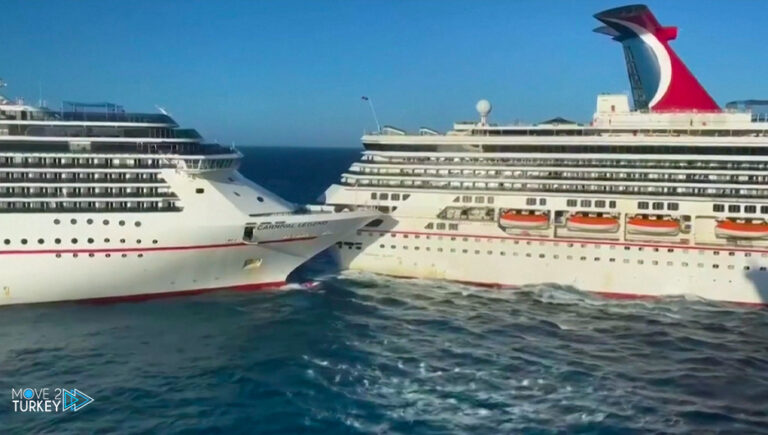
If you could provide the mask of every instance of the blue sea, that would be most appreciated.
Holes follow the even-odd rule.
[[[326,255],[294,273],[293,281],[317,280],[319,284],[311,290],[294,283],[285,288],[252,293],[228,292],[128,303],[97,305],[74,303],[0,308],[0,433],[223,433],[345,433],[451,434],[456,433],[768,433],[768,311],[694,300],[623,301],[609,300],[567,288],[531,284],[519,290],[493,290],[446,282],[398,279],[363,273],[339,273]],[[247,148],[243,173],[295,202],[314,201],[359,154],[357,149]],[[75,413],[13,413],[11,388],[77,388],[95,401]]]

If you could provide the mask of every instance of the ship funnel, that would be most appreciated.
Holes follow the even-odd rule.
[[[605,34],[622,43],[634,102],[635,109],[646,109],[657,112],[686,111],[720,111],[719,107],[669,45],[669,41],[674,40],[677,36],[677,28],[661,26],[647,5],[631,5],[603,11],[594,16],[606,25],[594,30],[599,33]]]

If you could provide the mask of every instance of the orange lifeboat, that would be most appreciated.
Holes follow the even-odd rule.
[[[674,235],[678,233],[680,229],[680,225],[677,220],[658,218],[649,218],[638,216],[630,218],[627,222],[627,232],[634,234],[665,235]]]
[[[722,237],[736,238],[755,239],[764,238],[768,237],[768,223],[764,222],[749,222],[743,221],[741,222],[733,220],[727,219],[717,223],[715,230],[716,235]]]
[[[549,218],[547,214],[524,214],[511,211],[509,211],[502,213],[499,219],[500,225],[505,228],[534,229],[542,229],[547,227],[549,222]]]
[[[574,231],[603,232],[608,233],[617,231],[619,227],[619,222],[616,218],[608,216],[595,216],[575,215],[568,218],[566,225],[567,229]]]

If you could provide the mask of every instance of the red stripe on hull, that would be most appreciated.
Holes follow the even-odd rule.
[[[604,292],[600,291],[578,290],[583,292],[593,294],[607,299],[620,300],[659,300],[663,296],[630,293]],[[446,281],[488,289],[503,290],[520,290],[521,286],[515,285],[489,282],[443,279]],[[740,302],[712,300],[710,301],[725,304],[729,304],[742,307],[763,308],[768,308],[768,303],[762,303]],[[401,279],[420,279],[416,277],[379,273],[379,274]]]
[[[277,289],[287,283],[284,281],[278,281],[274,282],[257,283],[226,287],[207,288],[155,293],[95,298],[91,298],[72,301],[61,301],[64,302],[72,302],[94,304],[106,304],[124,302],[140,302],[155,299],[160,299],[184,296],[189,296],[220,291],[237,291],[241,292],[271,289]]]

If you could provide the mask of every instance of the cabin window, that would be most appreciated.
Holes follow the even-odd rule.
[[[583,207],[591,207],[591,200],[581,200],[580,204],[582,208]]]
[[[652,205],[653,210],[663,210],[664,208],[664,203],[662,202],[654,202]]]
[[[476,196],[475,199],[475,203],[483,204],[485,202],[485,198],[482,196]]]
[[[434,229],[434,223],[431,222],[427,224],[424,228],[429,230]]]
[[[388,200],[389,198],[389,194],[387,193],[382,193],[379,195],[379,199],[382,200]]]
[[[668,203],[667,205],[667,209],[671,211],[675,211],[679,210],[679,204],[677,203]]]
[[[458,224],[451,223],[450,225],[449,223],[449,230],[453,231],[457,231],[458,229]]]
[[[436,225],[436,229],[439,230],[445,230],[446,228],[446,224],[444,223],[437,223]]]
[[[470,196],[463,196],[462,198],[462,202],[469,203],[471,203],[472,199],[472,197]]]
[[[738,213],[742,210],[741,209],[740,205],[732,204],[730,205],[728,205],[728,212],[731,213]]]
[[[744,212],[746,213],[753,214],[757,212],[757,207],[754,205],[746,205],[744,208]]]
[[[205,193],[204,192],[204,188],[196,188],[196,193],[199,194]]]
[[[400,199],[400,194],[396,193],[394,193],[391,195],[391,199],[394,201],[399,201]]]
[[[768,214],[768,206],[763,205],[763,206],[760,207],[760,212],[763,214]]]
[[[577,205],[577,200],[575,199],[568,199],[567,202],[567,206],[570,207],[576,207]]]
[[[539,201],[539,205],[541,206],[545,206],[547,202],[546,198],[540,198]]]
[[[537,202],[536,198],[527,198],[526,201],[526,205],[530,206],[534,206],[538,203]]]
[[[611,200],[610,202],[609,200],[609,208],[614,209],[617,207],[617,204],[615,200]]]
[[[595,207],[600,208],[605,208],[606,204],[606,201],[602,200],[596,200],[595,203]]]
[[[713,207],[713,212],[724,212],[725,210],[725,206],[722,204],[714,204]]]
[[[370,198],[374,200],[377,199],[377,193],[375,192],[371,192],[370,197]]]
[[[402,200],[404,201],[408,199],[410,196],[410,194],[403,194],[402,196]]]
[[[643,210],[647,210],[649,207],[649,203],[644,201],[640,201],[642,202],[638,202],[637,207],[638,209]]]

